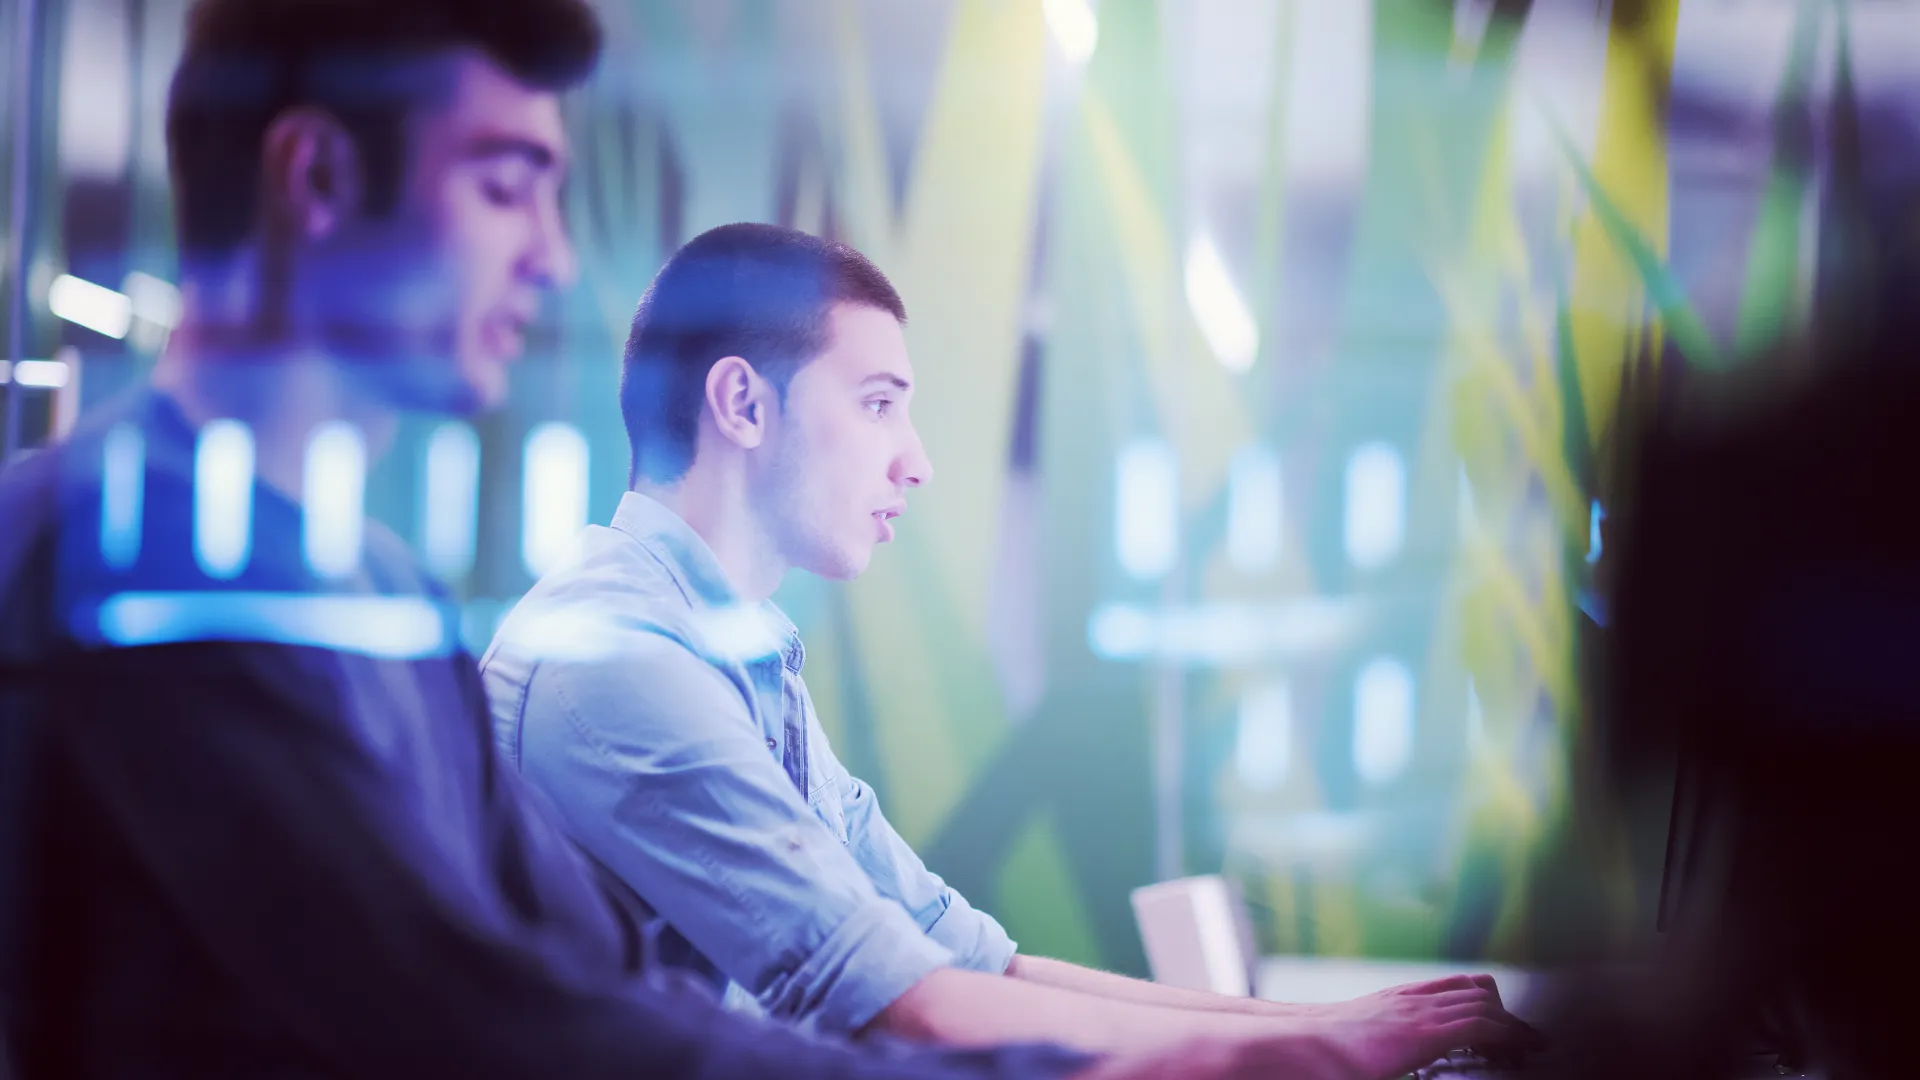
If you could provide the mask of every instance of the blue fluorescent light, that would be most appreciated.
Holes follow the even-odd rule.
[[[442,613],[430,601],[416,597],[372,596],[336,596],[249,592],[133,592],[114,595],[100,607],[99,632],[109,644],[128,647],[206,641],[239,641],[315,647],[391,659],[414,659],[443,654],[446,644]]]
[[[1601,527],[1606,518],[1605,509],[1598,500],[1592,500],[1590,507],[1589,538],[1589,550],[1586,556],[1586,562],[1590,565],[1596,564],[1602,556],[1603,547]]]
[[[135,424],[122,422],[110,429],[103,440],[103,450],[100,543],[101,557],[107,567],[117,570],[129,569],[137,561],[141,545],[144,504],[145,451],[143,434]]]

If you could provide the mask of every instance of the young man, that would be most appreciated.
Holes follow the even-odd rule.
[[[351,513],[363,469],[406,409],[458,415],[497,401],[541,295],[574,273],[556,197],[566,159],[558,94],[587,73],[600,46],[596,21],[581,0],[204,0],[194,8],[168,109],[168,144],[177,191],[185,315],[148,385],[90,418],[70,441],[12,466],[0,481],[0,1027],[0,1072],[29,1077],[222,1076],[700,1077],[1054,1077],[1086,1065],[1084,1057],[1044,1046],[973,1054],[835,1045],[725,1012],[705,995],[652,978],[636,926],[495,753],[476,667],[456,646],[439,595],[394,538]],[[1278,1040],[1197,1047],[1220,1078],[1282,1060],[1352,1076],[1324,1043]],[[1145,1077],[1162,1062],[1102,1063],[1115,1076]]]
[[[820,728],[801,677],[804,653],[795,630],[767,599],[792,567],[840,581],[858,576],[932,468],[909,415],[915,386],[902,331],[906,310],[885,276],[857,251],[789,230],[742,223],[693,239],[663,267],[639,307],[626,349],[621,401],[633,453],[631,485],[609,528],[590,528],[575,559],[540,582],[504,622],[481,667],[505,755],[554,801],[577,838],[657,912],[653,928],[711,977],[733,981],[770,1013],[838,1032],[884,1031],[963,1045],[1043,1037],[1098,1051],[1152,1049],[1187,1034],[1320,1033],[1386,1072],[1419,1066],[1458,1044],[1523,1044],[1530,1033],[1502,1009],[1490,979],[1460,979],[1403,988],[1319,1010],[1181,991],[1019,953],[1002,928],[929,871],[887,823],[869,789],[842,769]]]

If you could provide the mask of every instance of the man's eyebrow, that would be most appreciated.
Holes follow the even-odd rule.
[[[895,374],[882,372],[870,375],[863,380],[860,384],[862,388],[876,384],[888,384],[901,391],[908,391],[912,389],[912,384],[907,380]]]
[[[518,156],[524,158],[536,168],[543,170],[553,169],[562,163],[552,146],[529,138],[502,134],[482,134],[470,140],[466,148],[465,155],[470,158],[480,159],[507,156]]]

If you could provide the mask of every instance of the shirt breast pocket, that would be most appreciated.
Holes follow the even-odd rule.
[[[811,739],[809,758],[810,772],[807,799],[810,808],[824,822],[844,846],[850,843],[850,833],[842,793],[841,776],[831,753],[819,753],[823,748],[819,738],[816,734]]]

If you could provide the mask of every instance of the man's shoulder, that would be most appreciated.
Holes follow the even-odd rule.
[[[508,648],[552,658],[589,659],[614,650],[651,649],[656,642],[688,644],[696,618],[695,608],[667,569],[612,529],[589,527],[561,565],[549,571],[514,606],[496,632],[492,654]]]
[[[605,671],[611,664],[629,675],[638,672],[662,677],[706,667],[736,683],[745,682],[747,665],[778,654],[782,630],[759,607],[740,605],[712,606],[694,600],[664,561],[617,530],[591,527],[565,563],[543,577],[514,607],[500,625],[481,665],[490,679],[524,683],[558,672]]]

